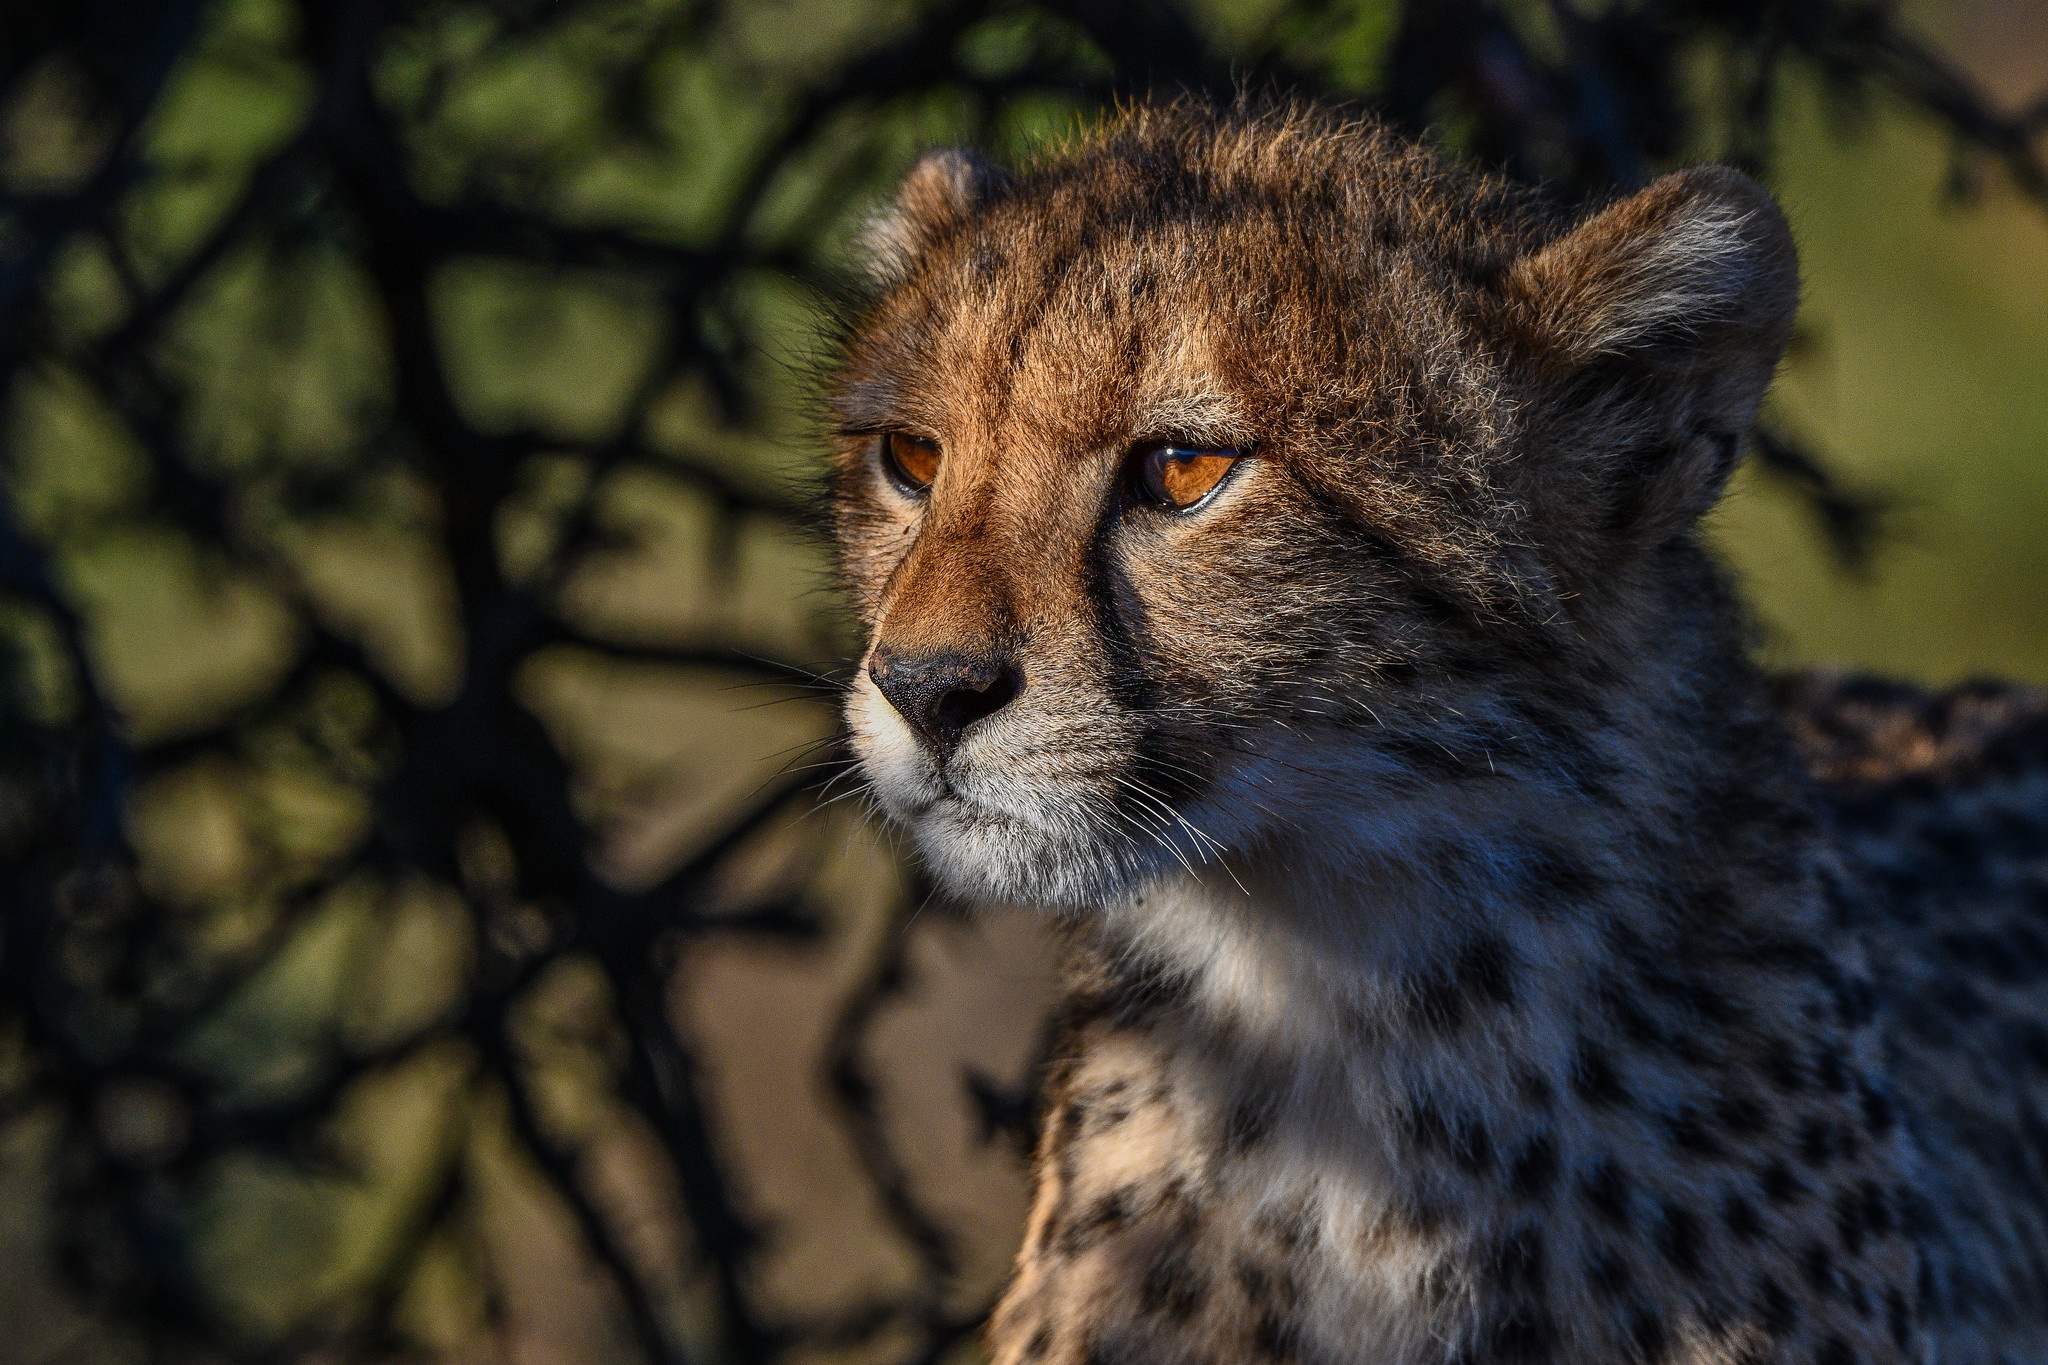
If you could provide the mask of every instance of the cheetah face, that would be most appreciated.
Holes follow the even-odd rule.
[[[1499,698],[1555,681],[1566,660],[1621,632],[1633,587],[1712,500],[1781,346],[1793,291],[1782,219],[1756,188],[1728,171],[1676,175],[1567,234],[1517,193],[1462,177],[1379,131],[1298,114],[1280,141],[1238,137],[1229,120],[1144,114],[1015,180],[958,151],[927,156],[873,235],[881,287],[853,328],[832,392],[842,566],[869,636],[845,709],[874,799],[906,827],[941,883],[962,896],[1080,908],[1125,895],[1162,875],[1329,835],[1332,822],[1385,820],[1443,774],[1437,750],[1512,764]]]

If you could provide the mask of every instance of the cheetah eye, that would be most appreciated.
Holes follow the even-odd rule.
[[[927,490],[937,474],[941,453],[938,443],[929,439],[902,432],[888,432],[880,438],[881,462],[892,480],[907,493],[921,494]]]
[[[1217,488],[1245,454],[1240,447],[1199,447],[1169,442],[1153,442],[1138,447],[1132,454],[1129,476],[1131,492],[1136,499],[1171,511],[1187,511],[1202,502]]]

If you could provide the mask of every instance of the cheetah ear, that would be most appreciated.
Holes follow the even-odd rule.
[[[1606,450],[1609,467],[1630,470],[1638,487],[1610,489],[1611,497],[1621,499],[1662,529],[1698,516],[1716,501],[1787,342],[1798,300],[1796,252],[1788,224],[1770,195],[1748,177],[1725,167],[1700,167],[1667,175],[1516,263],[1503,283],[1514,330],[1554,397],[1553,438],[1582,451]]]
[[[1008,188],[1003,171],[969,149],[941,148],[925,152],[908,172],[891,205],[871,219],[862,234],[861,247],[870,275],[878,284],[892,284],[906,277],[919,257],[936,241],[971,218],[977,210]]]
[[[1750,178],[1725,167],[1700,167],[1667,175],[1637,194],[1599,212],[1570,232],[1514,265],[1507,286],[1524,321],[1559,358],[1574,361],[1655,353],[1660,350],[1739,347],[1768,353],[1767,365],[1774,366],[1792,322],[1798,294],[1796,255],[1788,224],[1773,199]]]

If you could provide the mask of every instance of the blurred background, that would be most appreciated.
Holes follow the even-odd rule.
[[[1590,202],[1692,159],[1739,163],[1780,193],[1800,234],[1808,294],[1792,358],[1714,534],[1758,606],[1769,662],[1869,667],[1937,683],[1985,673],[2048,679],[2048,5],[2034,0],[806,0],[11,0],[0,7],[0,1361],[946,1362],[964,1365],[1018,1236],[1052,950],[1030,917],[944,906],[858,807],[831,698],[852,646],[819,528],[814,404],[859,225],[922,147],[964,140],[1017,159],[1146,91],[1298,90],[1368,108],[1470,160]]]

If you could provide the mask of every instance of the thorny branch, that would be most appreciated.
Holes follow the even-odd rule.
[[[76,1281],[157,1352],[253,1360],[368,1357],[401,1341],[397,1307],[425,1243],[477,1196],[451,1156],[347,1311],[257,1342],[208,1305],[177,1212],[223,1155],[265,1150],[305,1164],[357,1082],[453,1041],[472,1059],[465,1093],[502,1095],[511,1133],[562,1199],[648,1361],[681,1361],[684,1349],[609,1210],[542,1118],[513,1017],[558,963],[594,962],[628,1041],[616,1091],[659,1140],[717,1308],[704,1333],[724,1359],[766,1363],[805,1349],[902,1340],[905,1361],[935,1362],[979,1323],[960,1311],[953,1233],[915,1192],[862,1051],[878,1011],[905,983],[900,933],[838,1006],[817,1080],[881,1209],[917,1262],[917,1284],[843,1311],[786,1321],[766,1306],[756,1270],[770,1239],[735,1180],[696,1049],[672,1016],[675,969],[706,938],[744,934],[801,947],[829,932],[801,890],[731,906],[717,889],[735,851],[820,794],[802,767],[756,793],[658,882],[629,893],[598,872],[606,831],[581,801],[579,764],[521,693],[522,669],[550,647],[676,671],[715,670],[785,689],[815,689],[829,644],[783,659],[736,639],[620,640],[574,617],[567,588],[607,540],[602,506],[615,477],[643,468],[690,485],[712,506],[707,552],[730,562],[745,520],[813,530],[812,495],[736,471],[715,428],[679,441],[659,431],[660,405],[694,385],[729,432],[766,429],[755,369],[771,343],[743,301],[750,281],[776,280],[827,313],[840,302],[834,248],[848,202],[900,166],[939,108],[954,136],[990,136],[1021,108],[1088,110],[1142,90],[1296,89],[1368,104],[1409,129],[1458,128],[1461,152],[1591,202],[1686,156],[1721,155],[1768,176],[1784,80],[1815,75],[1839,98],[1910,110],[2048,210],[2048,94],[2005,112],[1883,5],[1847,0],[1510,5],[1500,0],[1406,0],[1368,89],[1353,74],[1375,14],[1353,0],[1293,0],[1253,33],[1224,36],[1171,0],[940,0],[791,71],[727,36],[730,6],[567,0],[541,5],[282,0],[278,60],[310,81],[305,109],[157,272],[132,267],[150,229],[139,205],[181,173],[151,142],[177,81],[202,64],[227,0],[85,0],[0,10],[0,107],[17,126],[62,115],[22,104],[67,90],[85,160],[69,178],[28,184],[0,157],[0,377],[9,433],[31,387],[60,376],[87,389],[141,453],[147,497],[87,516],[25,505],[35,454],[17,433],[0,453],[0,602],[47,637],[62,701],[34,699],[28,646],[0,631],[0,893],[8,909],[0,997],[32,1057],[31,1080],[4,1107],[51,1106],[68,1134],[63,1236]],[[327,1036],[297,1089],[255,1101],[189,1058],[189,1042],[272,970],[322,908],[351,886],[425,883],[458,892],[479,956],[460,1008],[375,1046]],[[175,341],[238,259],[299,239],[343,252],[371,296],[382,366],[351,444],[323,460],[295,462],[273,436],[253,464],[214,449]],[[455,262],[629,278],[663,322],[652,356],[598,438],[482,420],[460,398],[435,289]],[[126,526],[173,535],[219,571],[262,584],[293,618],[293,657],[256,687],[167,734],[142,735],[116,705],[94,615],[71,570],[83,547]],[[150,888],[130,815],[141,785],[213,762],[256,763],[280,738],[366,808],[361,835],[305,866],[277,864],[262,926],[225,950],[199,946],[192,913]],[[423,700],[328,614],[285,550],[297,517],[351,516],[396,477],[428,490],[427,532],[452,579],[462,659],[453,696]],[[719,62],[761,105],[735,170],[690,231],[577,208],[571,183],[609,149],[682,159],[704,149],[655,113],[649,92],[677,61]],[[463,71],[553,44],[562,65],[599,50],[600,111],[582,139],[542,154],[447,130]],[[1805,502],[1846,564],[1869,555],[1879,512],[1782,428],[1768,427],[1753,446],[1762,466]],[[501,528],[534,461],[568,457],[581,473],[538,566],[508,571]],[[109,1132],[109,1097],[145,1083],[176,1096],[187,1120],[152,1153]],[[65,311],[64,264],[97,253],[114,262],[123,301],[109,326],[81,329]],[[438,25],[464,15],[480,46],[442,51],[412,95],[393,93],[393,53],[433,51]],[[1007,1128],[1028,1129],[1028,1109],[976,1074],[962,1102]],[[354,738],[335,738],[330,696],[337,685],[369,699]],[[481,829],[502,835],[512,866],[485,877],[471,851]],[[1723,78],[1704,94],[1682,73],[1704,51]],[[539,939],[503,931],[521,913],[543,925]]]

